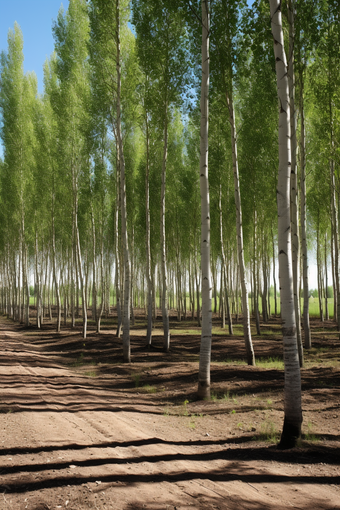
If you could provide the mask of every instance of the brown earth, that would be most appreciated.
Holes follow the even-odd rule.
[[[283,421],[283,371],[268,363],[257,368],[244,365],[245,352],[240,327],[233,338],[214,329],[211,373],[213,398],[210,402],[196,400],[199,341],[199,331],[195,324],[171,322],[172,341],[170,354],[162,353],[161,329],[154,329],[154,348],[146,350],[141,314],[132,330],[131,342],[133,363],[122,364],[121,345],[108,321],[100,335],[90,330],[87,340],[82,340],[79,330],[65,329],[58,335],[47,322],[41,331],[26,328],[0,317],[0,510],[103,509],[266,509],[340,509],[340,340],[333,323],[312,321],[313,350],[306,357],[306,367],[302,371],[303,390],[304,436],[297,448],[281,451],[275,447]],[[273,320],[263,328],[262,337],[253,337],[256,359],[283,358],[278,320]]]

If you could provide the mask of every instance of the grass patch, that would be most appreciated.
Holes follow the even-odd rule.
[[[175,335],[201,335],[201,330],[200,328],[194,329],[181,329],[171,328],[171,330],[170,332]]]
[[[260,440],[267,441],[272,443],[276,443],[278,441],[280,434],[275,425],[272,421],[268,420],[261,424],[261,430],[259,438]]]
[[[262,326],[261,332],[261,336],[277,336],[282,335],[282,334],[281,330],[277,329],[274,330],[272,329],[263,328]]]
[[[90,377],[95,378],[97,375],[96,371],[86,371],[85,370],[84,375]]]
[[[158,391],[157,387],[156,386],[152,386],[147,384],[141,387],[140,390],[147,393],[157,393]]]
[[[245,365],[247,364],[245,360],[226,358],[224,361],[220,362],[212,362],[214,363],[224,365]]]
[[[284,368],[284,364],[283,360],[280,357],[276,357],[262,358],[261,357],[256,360],[256,365],[259,367],[268,369],[272,369],[283,370]]]
[[[187,407],[187,405],[189,402],[190,401],[186,400],[183,403],[183,413],[181,413],[185,416],[188,416],[189,414]]]
[[[307,425],[307,432],[303,434],[302,435],[302,439],[312,442],[317,442],[320,440],[313,432],[313,424],[309,421]]]
[[[138,388],[140,386],[140,382],[141,374],[137,373],[136,374],[132,374],[131,377],[134,382],[135,386],[135,388]]]
[[[75,362],[70,365],[74,367],[79,367],[84,365],[85,364],[84,359],[84,353],[81,353],[80,355]]]
[[[216,336],[229,336],[228,329],[226,328],[217,327],[213,327],[212,330],[212,334]],[[238,336],[243,335],[243,326],[233,324],[233,336]]]

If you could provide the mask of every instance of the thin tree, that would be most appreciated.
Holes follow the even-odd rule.
[[[211,283],[210,252],[210,216],[209,193],[208,166],[208,136],[209,114],[209,42],[210,20],[210,4],[209,0],[202,0],[202,71],[201,94],[201,120],[200,143],[200,178],[201,200],[201,261],[202,283],[202,326],[199,365],[198,386],[198,396],[201,398],[210,398],[210,365],[211,355],[212,321],[211,298],[212,294]]]

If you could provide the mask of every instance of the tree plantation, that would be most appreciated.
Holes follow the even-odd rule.
[[[67,12],[61,8],[52,27],[56,49],[44,65],[44,92],[39,94],[35,73],[24,73],[24,35],[17,23],[8,33],[8,50],[0,55],[0,111],[3,157],[0,161],[0,304],[3,315],[41,330],[52,322],[57,333],[81,326],[84,343],[92,327],[99,335],[104,320],[121,340],[123,362],[135,361],[129,336],[137,314],[143,315],[143,345],[153,350],[155,324],[162,332],[156,343],[166,353],[171,352],[170,315],[201,328],[197,392],[200,399],[211,399],[210,383],[213,321],[221,327],[226,343],[242,318],[243,360],[249,371],[256,365],[257,354],[252,332],[259,338],[272,319],[281,316],[284,369],[284,423],[280,447],[294,447],[302,432],[301,369],[304,365],[304,349],[311,351],[309,259],[316,257],[318,282],[317,303],[320,322],[333,320],[336,328],[340,314],[339,256],[340,126],[340,3],[334,0],[256,0],[251,4],[245,0],[70,0]]]

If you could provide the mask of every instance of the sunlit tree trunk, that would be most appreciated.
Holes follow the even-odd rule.
[[[248,291],[245,270],[243,236],[242,215],[238,165],[237,146],[234,105],[232,97],[227,92],[226,96],[229,112],[229,120],[231,128],[232,152],[235,196],[236,216],[237,238],[238,259],[239,265],[241,289],[242,289],[242,299],[243,319],[244,335],[248,365],[255,365],[255,358],[251,336],[250,321],[250,316],[248,298]]]
[[[307,244],[306,221],[306,161],[305,138],[305,128],[304,105],[303,71],[301,69],[300,76],[300,124],[300,166],[301,170],[300,183],[301,199],[300,204],[301,212],[300,216],[301,228],[301,249],[303,268],[303,317],[304,339],[305,348],[310,349],[311,347],[311,337],[309,317],[309,291],[308,268],[308,251]]]
[[[319,220],[318,218],[317,233],[317,267],[318,289],[318,294],[319,310],[320,322],[324,322],[323,304],[322,299],[323,295],[322,276],[322,263],[320,249],[320,227]]]
[[[160,223],[161,245],[161,261],[162,283],[162,311],[164,335],[164,349],[167,353],[170,348],[170,331],[169,324],[168,301],[167,265],[166,254],[166,245],[165,222],[165,203],[166,181],[167,152],[168,140],[168,114],[167,101],[164,116],[164,140],[162,170],[161,199],[161,218]]]
[[[121,126],[121,77],[120,34],[120,0],[116,0],[116,59],[117,81],[117,94],[116,98],[117,106],[116,131],[119,153],[120,175],[121,210],[121,227],[124,258],[124,295],[123,318],[123,357],[125,362],[131,362],[130,345],[130,258],[128,242],[127,219],[126,193],[125,170],[125,162],[123,146],[123,140]]]
[[[86,288],[83,265],[82,258],[80,242],[79,230],[78,225],[78,204],[76,187],[75,186],[74,205],[74,219],[75,239],[76,247],[77,269],[77,273],[79,276],[81,294],[82,302],[82,314],[83,324],[82,335],[84,339],[86,339],[87,333],[87,309]]]
[[[53,191],[52,204],[52,255],[53,275],[53,279],[55,287],[57,302],[57,318],[56,331],[60,333],[61,327],[61,305],[60,301],[59,280],[59,275],[57,271],[56,248],[55,229],[54,206],[54,193]]]
[[[38,238],[38,234],[36,230],[35,241],[35,284],[36,288],[37,304],[36,309],[37,307],[36,324],[37,328],[40,329],[41,325],[41,273],[39,270],[39,264],[38,257],[39,259]]]
[[[302,416],[301,397],[301,379],[296,331],[291,246],[290,221],[290,179],[291,165],[290,130],[289,88],[287,74],[287,64],[285,52],[282,25],[281,4],[280,0],[270,0],[271,25],[274,42],[274,47],[279,105],[279,166],[277,192],[278,220],[279,277],[280,283],[281,313],[283,328],[283,345],[285,372],[284,403],[284,424],[280,444],[280,448],[288,448],[294,446],[301,433]]]
[[[325,234],[324,259],[325,275],[325,293],[324,291],[325,297],[325,312],[326,320],[329,320],[329,316],[328,297],[328,279],[327,260],[327,231]]]
[[[301,368],[304,364],[303,353],[303,349],[301,337],[300,302],[299,295],[300,267],[299,255],[300,257],[299,234],[298,195],[297,168],[297,160],[296,156],[297,148],[297,142],[296,131],[297,126],[295,106],[295,83],[294,60],[295,24],[295,0],[288,0],[288,7],[289,37],[289,54],[288,77],[290,104],[291,151],[291,172],[290,181],[291,203],[291,225],[293,278],[294,302],[296,321],[296,327],[299,358]]]
[[[225,298],[224,291],[223,287],[226,263],[223,236],[223,225],[222,202],[222,186],[220,182],[219,195],[219,206],[220,228],[220,232],[221,254],[221,276],[220,293],[220,297],[222,309],[222,328],[225,328],[225,308],[226,310],[225,302]]]
[[[201,96],[201,120],[200,143],[200,179],[201,201],[201,261],[202,283],[202,326],[199,365],[198,388],[198,394],[199,398],[210,398],[210,370],[212,326],[211,293],[210,246],[210,215],[209,192],[208,169],[208,125],[209,69],[209,36],[210,2],[207,0],[202,0],[202,73]]]
[[[116,297],[117,319],[117,327],[116,336],[120,338],[122,331],[122,323],[121,300],[121,287],[120,280],[121,282],[120,274],[121,270],[120,257],[120,247],[119,224],[120,196],[120,167],[119,162],[118,145],[117,147],[117,162],[116,169],[117,167],[116,178],[116,189],[115,212],[115,279]]]

